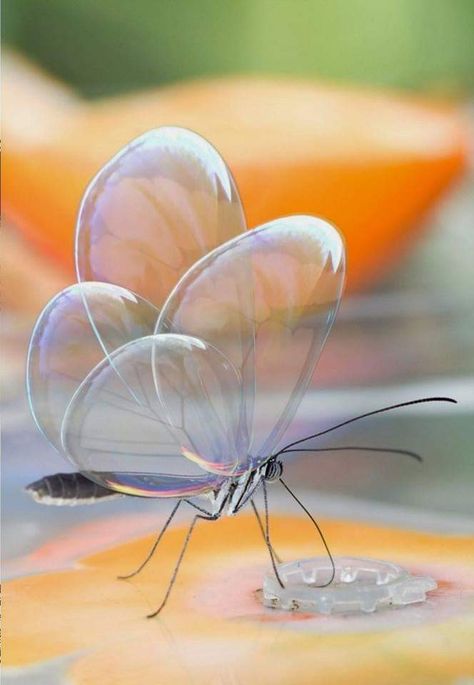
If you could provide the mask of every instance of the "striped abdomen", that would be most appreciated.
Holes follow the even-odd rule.
[[[32,496],[34,500],[42,504],[62,506],[67,505],[71,506],[85,504],[89,504],[109,498],[118,497],[122,495],[114,491],[95,483],[79,473],[60,473],[55,475],[47,476],[26,486],[26,491]]]

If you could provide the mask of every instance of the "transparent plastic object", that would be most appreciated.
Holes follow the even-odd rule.
[[[329,581],[331,574],[331,566],[328,558],[309,558],[281,564],[277,568],[285,587],[281,588],[273,572],[269,571],[265,576],[262,597],[262,601],[265,606],[284,610],[317,613],[328,615],[334,613],[371,613],[388,606],[402,606],[425,601],[426,593],[437,588],[436,582],[430,577],[414,576],[400,566],[389,562],[372,559],[343,557],[335,559],[335,577],[332,583],[326,587],[316,587]]]

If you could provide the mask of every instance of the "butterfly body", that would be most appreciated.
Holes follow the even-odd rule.
[[[74,506],[88,504],[93,504],[102,501],[120,497],[121,495],[113,490],[106,488],[87,478],[80,473],[60,473],[52,475],[46,476],[29,484],[26,488],[26,492],[37,502],[44,505],[63,506]]]
[[[219,516],[223,514],[231,516],[239,512],[249,501],[255,494],[263,482],[271,482],[282,476],[283,468],[281,462],[271,459],[260,466],[246,472],[239,477],[228,479],[217,492],[210,493],[210,497],[212,505],[212,514]]]
[[[54,475],[44,477],[28,485],[26,490],[36,502],[47,505],[64,506],[72,506],[95,503],[122,496],[119,492],[100,485],[80,473],[59,473]],[[283,465],[274,459],[270,459],[258,468],[247,471],[239,477],[226,479],[218,489],[209,492],[205,497],[206,504],[210,503],[210,513],[217,518],[223,515],[231,516],[239,512],[249,501],[253,497],[263,481],[270,482],[278,479],[283,474]]]

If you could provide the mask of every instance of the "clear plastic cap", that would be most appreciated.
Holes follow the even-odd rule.
[[[325,587],[319,587],[331,580],[332,568],[328,558],[311,558],[298,560],[278,565],[278,572],[284,585],[283,589],[272,571],[265,575],[262,597],[264,606],[286,610],[326,614],[362,612],[369,613],[388,606],[401,606],[425,601],[427,592],[437,588],[436,582],[430,577],[414,576],[399,566],[390,562],[363,558],[340,557],[335,559],[335,574],[333,582]]]

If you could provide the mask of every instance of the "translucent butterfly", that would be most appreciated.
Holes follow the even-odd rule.
[[[36,423],[53,446],[76,466],[80,473],[52,475],[28,487],[37,500],[47,503],[77,503],[117,494],[177,499],[172,516],[183,501],[198,509],[183,547],[182,558],[196,519],[237,513],[262,487],[266,498],[265,482],[282,477],[281,454],[304,439],[283,447],[283,440],[311,380],[319,356],[336,315],[344,283],[344,245],[338,231],[326,221],[309,216],[289,216],[248,231],[240,199],[230,171],[215,149],[199,135],[184,129],[167,127],[149,132],[129,144],[100,171],[86,191],[78,217],[75,252],[78,283],[59,293],[43,310],[32,333],[27,366],[27,385],[31,410]]]

